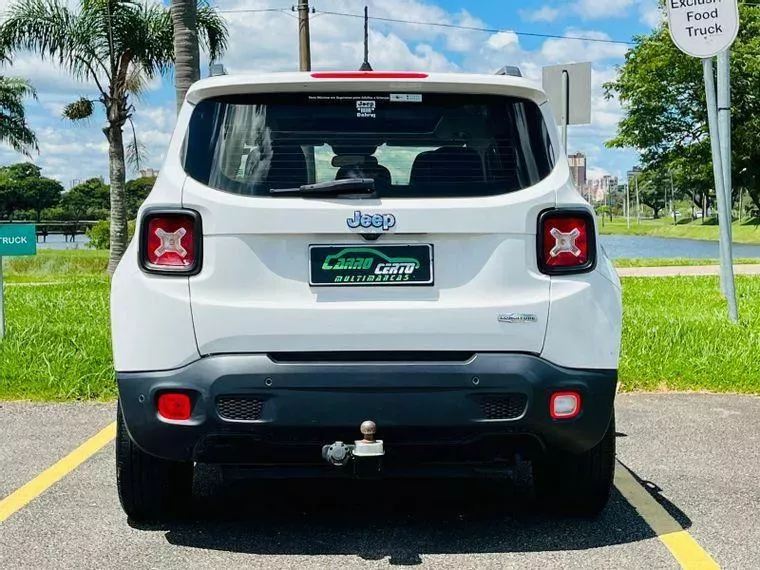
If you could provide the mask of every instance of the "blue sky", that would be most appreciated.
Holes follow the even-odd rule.
[[[637,161],[635,152],[604,149],[604,141],[613,136],[621,111],[617,102],[603,99],[601,85],[615,76],[615,67],[623,61],[626,45],[530,37],[523,33],[566,35],[630,41],[634,34],[647,33],[660,19],[656,0],[310,0],[317,12],[311,19],[313,69],[356,69],[362,60],[362,20],[324,12],[362,13],[365,4],[369,6],[370,16],[490,28],[502,31],[494,33],[374,21],[370,21],[370,61],[375,69],[491,72],[505,64],[519,65],[528,79],[540,82],[541,66],[590,60],[593,67],[592,125],[571,127],[569,148],[587,153],[592,174],[622,174]],[[42,62],[37,55],[20,53],[0,73],[27,77],[38,90],[39,101],[28,101],[29,122],[40,138],[40,153],[31,158],[43,168],[43,174],[58,179],[68,188],[73,181],[101,175],[108,179],[106,139],[102,133],[102,113],[85,124],[73,125],[60,118],[63,105],[81,96],[95,96],[93,86],[74,81],[50,62]],[[273,12],[225,12],[230,31],[230,50],[222,60],[230,73],[297,69],[298,22],[290,9],[297,0],[217,0],[213,2],[221,11],[279,9]],[[160,169],[175,117],[173,77],[155,79],[143,99],[135,102],[135,121],[138,137],[148,150],[147,166]],[[6,147],[0,147],[0,165],[25,159]],[[4,10],[10,0],[0,0],[0,10]]]

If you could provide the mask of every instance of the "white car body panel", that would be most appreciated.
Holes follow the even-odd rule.
[[[115,275],[112,296],[115,365],[118,371],[174,369],[207,354],[303,351],[495,351],[539,354],[551,362],[570,367],[617,369],[620,331],[620,285],[614,270],[599,247],[597,268],[587,274],[552,278],[538,271],[536,256],[537,215],[555,205],[590,208],[574,189],[569,169],[545,95],[524,79],[506,76],[478,76],[459,74],[430,74],[426,79],[313,79],[305,73],[212,77],[193,84],[182,108],[158,181],[140,212],[149,206],[180,206],[200,212],[203,225],[203,271],[189,278],[146,275],[137,266],[136,244],[132,243]],[[531,99],[541,106],[557,158],[553,173],[533,187],[503,195],[477,198],[360,200],[251,197],[210,189],[185,175],[181,161],[182,144],[194,104],[207,97],[235,93],[305,91],[431,92],[507,94]],[[393,213],[398,223],[376,243],[433,243],[436,281],[432,287],[309,287],[308,244],[371,244],[346,226],[356,209],[366,213]],[[535,315],[535,322],[500,322],[499,315],[514,314]]]

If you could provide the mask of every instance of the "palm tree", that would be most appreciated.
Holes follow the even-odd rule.
[[[178,113],[187,92],[191,84],[200,78],[200,54],[197,29],[197,8],[195,0],[171,0],[170,8],[173,24],[173,35],[175,59],[175,75],[176,107]]]
[[[26,97],[36,98],[36,93],[34,89],[25,79],[0,76],[0,141],[7,143],[15,150],[28,156],[31,150],[38,150],[36,135],[29,129],[27,125],[23,100]]]
[[[113,273],[126,248],[128,240],[125,200],[125,152],[123,128],[135,112],[129,96],[139,94],[147,80],[170,71],[173,61],[173,27],[170,11],[160,4],[150,4],[135,0],[79,0],[78,9],[69,9],[66,0],[16,0],[6,12],[6,19],[0,26],[0,50],[30,50],[55,61],[77,78],[93,82],[100,94],[97,100],[81,98],[65,107],[64,116],[72,120],[81,120],[93,116],[95,103],[102,103],[107,125],[102,129],[109,143],[109,166],[111,214],[109,273]],[[227,35],[226,26],[216,12],[202,0],[198,7],[200,35],[210,56],[215,58],[226,49]]]
[[[208,8],[205,3],[197,3],[197,0],[171,0],[170,9],[173,26],[173,40],[175,60],[175,84],[177,113],[181,107],[187,92],[191,84],[200,79],[200,61],[199,34],[205,46],[215,43],[226,44],[226,34],[222,37],[213,37],[219,33],[218,14]],[[216,54],[210,54],[212,61]]]

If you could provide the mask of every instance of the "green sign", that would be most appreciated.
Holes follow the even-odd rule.
[[[5,256],[18,256],[35,255],[37,242],[36,233],[36,228],[34,224],[0,224],[0,257]]]

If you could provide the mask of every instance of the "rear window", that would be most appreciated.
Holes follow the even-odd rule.
[[[305,184],[349,178],[373,178],[379,197],[398,198],[487,196],[512,192],[532,186],[548,176],[554,165],[554,152],[539,107],[531,101],[506,96],[432,93],[281,93],[228,96],[204,100],[193,111],[184,146],[184,166],[188,175],[213,189],[241,194],[267,197],[271,188],[296,188]]]

